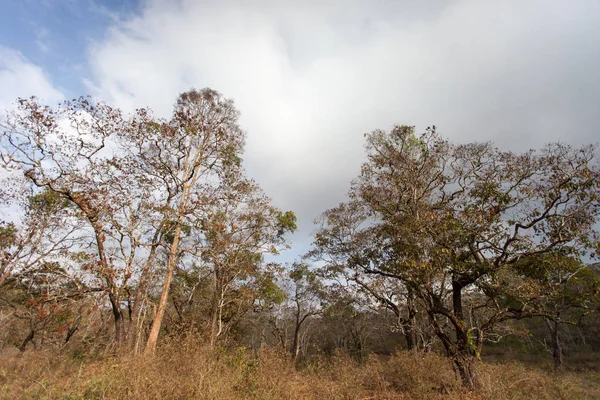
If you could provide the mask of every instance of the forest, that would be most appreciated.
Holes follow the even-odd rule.
[[[151,109],[141,108],[130,114],[86,96],[49,106],[34,97],[18,99],[0,118],[1,189],[0,248],[0,398],[79,399],[403,399],[437,398],[472,399],[587,399],[600,398],[600,164],[597,144],[574,147],[560,142],[517,153],[498,148],[491,142],[454,143],[432,126],[422,131],[406,124],[364,134],[364,159],[358,175],[348,184],[345,200],[315,217],[310,250],[292,260],[281,255],[295,251],[292,236],[298,225],[293,210],[280,209],[243,168],[246,135],[234,102],[211,88],[180,93],[169,119],[156,117]]]

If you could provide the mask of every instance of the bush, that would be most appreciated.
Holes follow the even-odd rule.
[[[478,369],[481,386],[476,392],[467,392],[463,390],[449,360],[435,353],[399,352],[390,357],[371,356],[361,364],[346,354],[338,353],[331,357],[317,357],[296,368],[286,354],[267,347],[254,352],[242,347],[212,349],[191,339],[162,345],[154,357],[133,356],[107,357],[101,360],[91,359],[77,359],[56,353],[41,351],[30,351],[20,354],[12,354],[0,360],[0,397],[7,399],[214,399],[500,399],[585,399],[600,398],[597,382],[600,377],[599,371],[567,372],[560,375],[512,362],[499,364],[481,363]]]

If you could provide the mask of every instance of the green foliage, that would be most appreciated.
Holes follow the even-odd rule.
[[[297,228],[296,223],[297,219],[295,215],[292,211],[287,211],[285,212],[278,212],[277,216],[278,226],[278,236],[283,236],[287,232],[293,233]]]
[[[280,288],[274,280],[272,276],[265,274],[265,276],[261,277],[258,282],[258,291],[260,300],[264,301],[268,304],[280,304],[286,300],[287,296],[285,292]]]
[[[560,281],[565,275],[578,274],[579,270],[583,270],[585,266],[580,260],[574,257],[555,253],[549,253],[530,256],[521,259],[514,265],[515,271],[525,277],[534,279],[541,282],[548,283],[552,283]]]
[[[303,263],[295,263],[291,272],[290,270],[289,276],[293,281],[298,282],[302,280],[303,279],[313,276],[310,271],[308,265],[307,265]]]
[[[38,194],[34,195],[28,197],[28,203],[30,210],[36,213],[48,213],[63,209],[69,206],[69,200],[60,194],[54,191],[47,189]]]
[[[165,243],[172,244],[175,236],[175,230],[178,224],[174,221],[170,221],[165,223],[162,229],[162,233],[161,238]],[[184,224],[180,224],[181,235],[184,236],[189,235],[192,231],[192,227],[188,225]]]
[[[6,223],[2,222],[0,225],[0,248],[4,249],[9,247],[14,244],[17,237],[18,230],[14,223]]]
[[[540,150],[518,154],[499,150],[490,143],[455,144],[442,139],[434,126],[417,136],[411,126],[395,126],[388,132],[377,130],[367,134],[367,159],[349,191],[350,200],[324,213],[310,255],[322,263],[323,276],[334,279],[343,287],[345,283],[360,296],[365,294],[390,309],[401,319],[411,298],[417,299],[429,316],[428,323],[448,354],[453,356],[466,385],[473,385],[473,373],[466,360],[476,357],[488,334],[494,337],[505,321],[549,314],[557,315],[556,306],[583,306],[594,291],[579,278],[588,269],[578,260],[582,255],[591,254],[598,236],[597,223],[600,219],[600,169],[593,161],[597,155],[596,147],[588,146],[577,149],[561,144],[552,144]],[[574,258],[553,259],[557,254]],[[404,332],[414,328],[403,323]]]
[[[573,307],[581,308],[583,312],[592,303],[599,300],[598,295],[600,291],[600,276],[576,257],[564,255],[556,252],[531,256],[522,259],[514,265],[514,271],[531,285],[535,295],[543,295],[547,300],[546,306],[559,307],[565,309]]]
[[[106,362],[122,364],[116,373],[109,366],[100,374],[83,372],[81,396],[104,397],[132,371],[121,397],[132,397],[131,388],[137,386],[137,396],[186,397],[181,393],[217,398],[234,398],[242,393],[265,399],[287,378],[310,377],[310,372],[297,370],[284,359],[258,361],[252,350],[275,341],[287,352],[291,333],[297,356],[300,342],[307,360],[319,350],[315,338],[331,345],[367,355],[366,340],[381,341],[382,332],[401,339],[381,346],[388,355],[397,343],[414,337],[417,349],[445,349],[460,370],[460,360],[479,355],[482,344],[505,335],[506,321],[535,315],[570,322],[597,307],[600,278],[581,261],[600,249],[597,239],[599,172],[593,163],[595,147],[576,149],[560,144],[521,154],[504,152],[487,143],[453,144],[439,137],[434,126],[417,135],[413,126],[395,126],[388,132],[377,130],[366,135],[367,160],[351,187],[349,201],[325,213],[315,239],[317,267],[301,262],[281,271],[265,262],[265,253],[277,254],[286,243],[284,235],[297,231],[296,214],[277,209],[241,166],[245,134],[238,125],[239,112],[214,89],[183,92],[169,121],[154,119],[148,110],[138,110],[129,120],[117,110],[83,100],[68,102],[57,114],[33,101],[24,100],[1,138],[11,168],[20,169],[33,188],[54,187],[27,198],[27,220],[22,231],[9,222],[0,224],[2,262],[12,262],[0,297],[4,325],[0,331],[2,343],[19,345],[30,331],[35,333],[33,344],[77,355],[63,336],[75,332],[77,344],[111,350],[110,336],[122,326],[122,337],[145,339],[149,327],[155,340],[161,331],[176,344],[159,348],[157,358],[114,358]],[[397,355],[386,373],[377,361],[365,370],[343,360],[332,369],[314,369],[333,378],[325,383],[338,389],[320,391],[315,398],[358,397],[392,397],[398,396],[390,387],[418,396],[423,392],[457,391],[455,370],[432,354],[415,353]],[[60,133],[59,118],[86,125],[75,116],[84,110],[96,122],[83,127],[95,141]],[[197,347],[181,347],[182,337],[210,331],[212,348],[206,354]],[[120,150],[109,160],[99,162],[95,143],[116,142]],[[209,391],[223,373],[233,375],[221,397]],[[41,397],[49,382],[37,376],[24,385],[39,382],[34,395]],[[233,350],[213,359],[216,338]],[[240,339],[245,326],[252,326],[251,345]],[[175,382],[169,389],[156,384],[165,375]],[[58,147],[46,140],[49,134],[62,136]],[[173,237],[179,228],[184,239],[177,248]],[[309,385],[295,397],[311,398]],[[272,361],[274,374],[260,371]],[[444,371],[444,380],[435,382],[439,371]],[[272,398],[284,398],[287,393],[279,392]],[[66,375],[80,380],[79,372]]]
[[[318,296],[321,292],[322,288],[322,283],[319,279],[318,275],[310,268],[308,264],[295,262],[292,266],[292,268],[289,274],[290,279],[294,282],[296,286],[306,291],[314,294]]]

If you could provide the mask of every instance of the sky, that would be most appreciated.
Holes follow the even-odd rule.
[[[306,252],[310,245],[314,218],[342,201],[364,158],[364,133],[376,129],[389,129],[395,124],[415,125],[418,131],[435,124],[442,136],[457,142],[492,141],[501,148],[522,151],[555,141],[578,145],[600,141],[600,0],[458,0],[454,1],[386,0],[303,0],[209,1],[199,0],[0,0],[0,110],[8,109],[17,97],[35,95],[50,103],[87,94],[128,111],[149,106],[160,116],[168,116],[178,94],[188,89],[210,87],[233,99],[241,114],[241,125],[248,134],[244,165],[278,207],[296,212],[300,225],[287,258]]]

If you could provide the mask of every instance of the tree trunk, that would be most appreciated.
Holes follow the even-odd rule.
[[[470,390],[476,389],[480,386],[480,382],[477,375],[476,368],[477,362],[477,358],[471,355],[458,353],[455,356],[453,361],[458,370],[461,380],[463,387]]]
[[[299,337],[301,325],[303,321],[300,318],[300,316],[299,307],[296,313],[296,322],[294,331],[293,342],[291,350],[292,360],[295,362],[298,356],[299,352]]]
[[[25,351],[27,344],[33,340],[35,334],[35,330],[32,328],[29,333],[28,335],[23,341],[19,348],[20,351],[23,352]]]
[[[411,350],[415,349],[416,343],[415,345],[414,338],[412,333],[409,329],[405,329],[404,331],[404,335],[407,345],[407,350],[411,351]]]
[[[181,228],[180,221],[178,221],[175,230],[173,241],[170,249],[166,274],[156,314],[153,320],[145,351],[146,354],[150,354],[154,352],[156,347],[157,342],[162,322],[166,309],[171,282],[177,262],[178,256],[178,249],[181,232]]]
[[[154,261],[156,252],[158,245],[157,245],[163,225],[161,224],[155,233],[152,242],[152,246],[148,258],[145,263],[140,276],[140,280],[135,295],[133,305],[130,312],[130,324],[128,340],[128,344],[129,348],[135,350],[138,346],[138,342],[140,339],[142,334],[141,330],[143,327],[139,320],[142,302],[146,295],[146,289],[151,267]]]
[[[299,326],[296,326],[296,328],[294,332],[294,336],[293,341],[291,352],[292,358],[292,360],[296,360],[299,354],[299,335],[300,331]]]
[[[560,324],[559,322],[546,319],[546,323],[548,327],[551,334],[552,340],[552,353],[554,364],[555,370],[562,370],[564,367],[564,363],[562,345],[560,337],[560,329],[559,331]]]
[[[170,248],[166,275],[163,285],[161,295],[155,316],[154,316],[145,351],[146,355],[154,352],[156,347],[157,342],[162,322],[167,305],[171,282],[178,259],[179,243],[182,231],[181,227],[183,215],[187,205],[190,188],[194,181],[192,178],[196,175],[199,165],[193,170],[192,175],[188,179],[188,183],[184,185],[178,207],[178,212],[173,241]],[[185,164],[187,164],[187,158]]]
[[[211,323],[210,342],[210,346],[213,347],[216,343],[218,338],[222,331],[222,325],[221,317],[222,309],[223,289],[221,283],[221,278],[217,268],[215,271],[215,284],[214,291],[211,308]]]
[[[475,349],[475,345],[470,347],[467,332],[461,324],[455,324],[455,330],[457,338],[454,340],[451,336],[445,333],[438,323],[434,311],[428,310],[428,314],[436,335],[440,340],[444,347],[447,356],[452,360],[461,379],[463,386],[468,389],[476,389],[480,384],[476,374],[476,366],[478,359]],[[455,300],[459,300],[461,295],[453,296]]]
[[[456,319],[454,323],[456,338],[456,350],[454,353],[454,362],[458,370],[463,386],[468,389],[475,389],[480,386],[476,371],[476,366],[479,356],[476,343],[474,343],[464,319],[462,299],[462,291],[465,286],[463,282],[456,280],[452,280],[452,292],[453,312]]]
[[[112,275],[106,275],[105,278],[109,292],[109,300],[111,304],[114,321],[115,331],[115,342],[117,350],[120,347],[124,332],[123,317],[118,290],[115,286]],[[97,217],[95,214],[89,217],[88,217],[94,228],[100,263],[105,274],[106,274],[113,269],[109,267],[104,248],[105,236],[102,230],[102,226],[97,221]]]
[[[280,328],[277,324],[277,318],[273,318],[275,319],[270,319],[269,322],[273,329],[273,333],[277,338],[282,350],[284,354],[288,352],[287,343],[287,329],[285,329],[285,324],[284,326]]]
[[[66,345],[79,328],[79,325],[81,320],[81,316],[79,316],[74,324],[68,327],[65,338],[64,345]]]
[[[417,312],[415,304],[415,297],[411,289],[409,287],[407,298],[407,302],[408,316],[406,325],[404,329],[404,334],[407,344],[407,349],[412,350],[418,348],[418,342],[416,334],[416,320]]]
[[[123,315],[122,311],[120,307],[120,301],[118,295],[111,290],[109,293],[109,300],[111,304],[114,322],[115,330],[115,342],[118,349],[122,343],[124,327]]]
[[[464,317],[463,315],[462,298],[462,292],[463,286],[461,282],[454,280],[452,282],[452,294],[453,308],[454,314],[458,319],[462,321]]]

